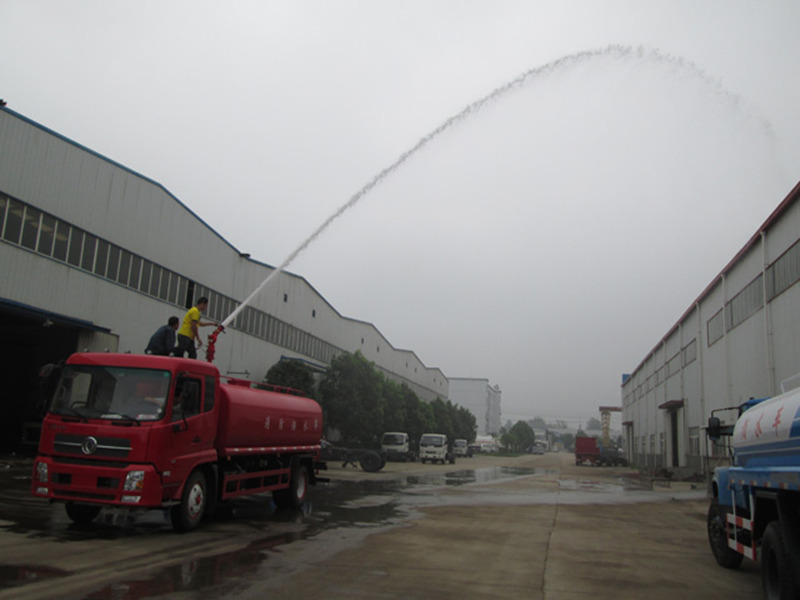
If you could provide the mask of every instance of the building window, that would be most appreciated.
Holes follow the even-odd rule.
[[[800,241],[796,242],[766,270],[766,281],[767,299],[770,301],[775,297],[790,287],[800,279]]]
[[[92,271],[94,267],[95,252],[97,244],[97,238],[91,234],[85,233],[84,238],[83,250],[81,264],[81,268],[87,271]]]
[[[709,319],[707,323],[707,330],[708,346],[710,347],[720,339],[721,339],[724,333],[724,322],[723,317],[724,313],[722,309],[721,309]]]
[[[55,239],[54,243],[53,256],[55,258],[62,261],[66,261],[70,231],[69,225],[63,222],[59,221],[57,223]]]
[[[108,244],[108,260],[106,277],[113,281],[117,281],[119,272],[120,252],[120,248],[117,246],[112,244]],[[107,243],[102,240],[103,245]],[[98,252],[100,251],[98,246]]]
[[[67,256],[67,262],[76,267],[80,267],[80,263],[82,254],[82,248],[84,233],[83,231],[76,228],[72,228],[71,232],[69,248]]]
[[[54,217],[44,214],[42,217],[37,252],[47,256],[51,256],[55,234],[56,221]]]
[[[26,207],[21,241],[22,246],[32,250],[36,250],[37,239],[39,231],[39,226],[41,218],[41,212],[29,206]]]
[[[762,307],[764,303],[763,296],[763,275],[760,274],[740,291],[727,305],[727,330],[729,331],[740,324]]]
[[[289,294],[285,293],[283,295],[283,300],[285,303],[288,302],[288,295]]]
[[[13,199],[9,199],[4,231],[3,232],[3,239],[12,243],[18,244],[20,238],[22,227],[24,208],[23,204]]]

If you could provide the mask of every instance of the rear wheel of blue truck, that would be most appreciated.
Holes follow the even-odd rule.
[[[67,503],[65,506],[66,512],[69,518],[77,525],[86,525],[92,522],[98,515],[101,509],[99,506],[82,505],[73,503]]]
[[[707,519],[707,527],[709,543],[716,560],[720,566],[731,569],[735,569],[739,567],[743,559],[743,555],[736,552],[728,546],[728,539],[725,522],[725,514],[720,507],[717,501],[715,500],[710,503]]]
[[[764,596],[767,600],[797,600],[800,590],[792,565],[791,557],[786,545],[779,521],[774,521],[768,524],[762,540],[761,557],[761,571]]]
[[[202,471],[197,471],[193,472],[187,481],[179,504],[172,508],[171,515],[172,524],[175,530],[181,532],[186,532],[194,530],[199,524],[205,512],[207,501],[207,488],[206,479]]]

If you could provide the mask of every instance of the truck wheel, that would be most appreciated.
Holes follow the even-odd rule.
[[[728,546],[728,541],[725,522],[725,514],[720,508],[717,501],[713,500],[710,505],[707,517],[707,529],[710,546],[717,562],[720,566],[730,569],[735,569],[739,567],[743,559],[743,555],[736,552]]]
[[[377,472],[383,467],[383,461],[379,454],[369,450],[362,455],[359,462],[363,470],[367,472]]]
[[[96,506],[83,505],[71,503],[67,503],[65,506],[66,512],[69,518],[77,525],[87,525],[93,521],[98,515],[102,507]]]
[[[273,491],[273,500],[278,508],[299,508],[303,506],[307,497],[309,482],[309,477],[307,467],[303,464],[299,464],[292,470],[289,488]]]
[[[172,508],[171,515],[172,524],[175,530],[181,532],[186,532],[194,530],[199,524],[204,514],[207,502],[207,497],[206,493],[207,489],[205,476],[202,471],[196,470],[190,476],[184,488],[179,505]]]
[[[786,548],[781,527],[778,521],[769,522],[762,539],[761,558],[761,571],[764,596],[767,600],[793,600],[797,598],[800,591],[793,571],[791,558]]]

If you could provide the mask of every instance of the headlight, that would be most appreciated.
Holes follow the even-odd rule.
[[[124,491],[142,491],[143,487],[144,475],[144,471],[132,471],[127,474],[124,484]]]
[[[42,462],[38,462],[36,465],[36,473],[37,481],[44,483],[48,483],[49,476],[48,471],[48,467],[47,463]]]

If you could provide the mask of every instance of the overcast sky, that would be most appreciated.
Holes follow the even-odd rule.
[[[263,262],[277,266],[336,211],[422,140],[427,140],[338,219],[287,268],[307,279],[342,315],[374,323],[395,348],[409,349],[450,377],[486,377],[503,390],[503,420],[541,416],[581,420],[598,415],[598,405],[620,405],[620,376],[638,365],[800,179],[800,2],[788,1],[415,1],[138,1],[0,0],[0,95],[12,109],[162,184],[238,249]],[[428,135],[473,104],[527,72],[528,76],[428,139]]]

